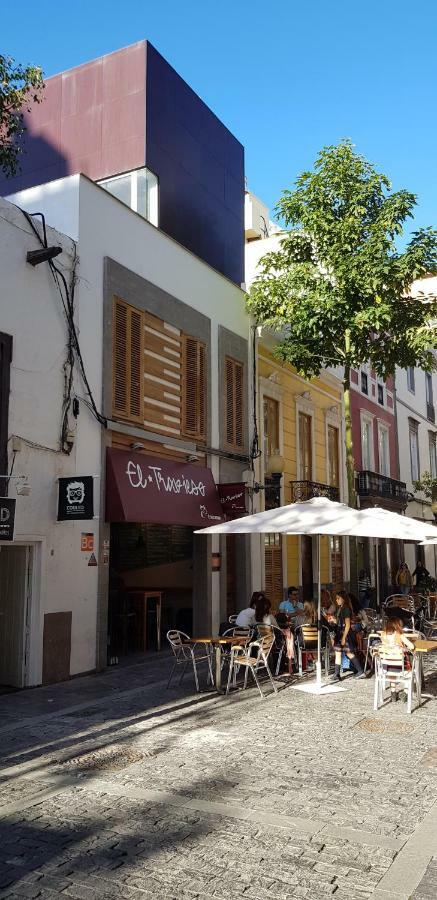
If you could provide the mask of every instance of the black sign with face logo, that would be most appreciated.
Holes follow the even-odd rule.
[[[58,511],[57,521],[89,520],[93,518],[94,513],[93,492],[93,476],[75,476],[70,478],[59,478]]]
[[[5,541],[14,541],[14,530],[15,516],[16,500],[8,498],[0,498],[0,540]]]

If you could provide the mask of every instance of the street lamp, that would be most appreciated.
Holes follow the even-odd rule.
[[[280,506],[281,500],[281,481],[284,468],[284,458],[278,453],[273,453],[268,458],[266,471],[269,481],[265,486],[265,490],[270,492],[269,501],[269,505],[271,508]]]

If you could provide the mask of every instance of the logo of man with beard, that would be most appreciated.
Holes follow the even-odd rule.
[[[73,481],[68,484],[67,489],[67,501],[69,505],[78,505],[82,504],[85,496],[85,492],[84,483],[79,481]]]

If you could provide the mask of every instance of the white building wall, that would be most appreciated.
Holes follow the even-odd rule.
[[[42,676],[42,640],[44,613],[72,610],[72,635],[71,674],[93,669],[95,664],[97,569],[88,566],[89,555],[80,551],[81,531],[95,531],[96,555],[98,530],[93,522],[57,523],[57,479],[62,476],[99,474],[100,427],[83,406],[78,420],[71,419],[71,427],[75,429],[75,442],[70,456],[60,452],[60,434],[64,385],[64,363],[66,358],[67,326],[59,294],[46,262],[34,268],[26,262],[26,252],[40,246],[21,210],[0,199],[0,329],[13,337],[13,351],[9,416],[9,463],[13,461],[12,436],[21,437],[21,447],[15,455],[14,474],[28,474],[31,491],[30,496],[17,496],[16,525],[16,543],[33,543],[36,562],[32,598],[30,656],[27,684],[38,684]],[[69,282],[75,253],[74,242],[49,228],[48,243],[63,246],[63,254],[56,259]],[[84,348],[84,355],[87,372],[94,383],[98,382],[97,371],[101,366],[101,356]],[[77,296],[78,317],[82,324],[82,332],[89,331],[88,310],[80,307],[80,300]],[[76,374],[75,389],[80,394],[84,388]],[[12,479],[9,491],[10,496],[15,496],[15,483]],[[97,495],[96,517],[99,512]]]
[[[86,357],[92,357],[95,363],[89,376],[96,399],[102,399],[102,349],[104,337],[103,306],[104,260],[107,256],[211,319],[211,445],[219,447],[219,421],[221,388],[219,384],[218,343],[219,325],[247,340],[249,357],[248,380],[252,369],[250,356],[251,348],[249,319],[245,310],[245,295],[241,289],[90,180],[83,175],[75,175],[20,192],[10,199],[29,210],[37,209],[50,215],[50,221],[57,226],[61,224],[67,234],[78,239],[79,275],[76,293],[80,298],[78,322],[81,346]],[[76,451],[80,459],[87,458],[88,464],[86,471],[100,471],[100,446],[90,447],[86,435],[78,434]],[[213,625],[219,629],[219,582],[217,578],[213,582]],[[212,454],[209,461],[215,480],[219,482],[219,458]],[[219,550],[218,537],[214,543],[213,550]],[[251,387],[249,383],[248,394],[250,405]]]

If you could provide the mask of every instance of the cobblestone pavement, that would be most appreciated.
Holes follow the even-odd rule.
[[[85,900],[185,900],[290,900],[294,898],[349,900],[430,900],[437,897],[437,702],[437,676],[429,665],[424,705],[408,717],[404,702],[391,703],[375,714],[372,709],[373,681],[345,680],[345,692],[319,698],[293,690],[285,678],[278,693],[261,700],[255,689],[224,697],[205,691],[196,696],[188,674],[183,685],[165,690],[170,659],[164,656],[56,686],[0,697],[0,897]]]

